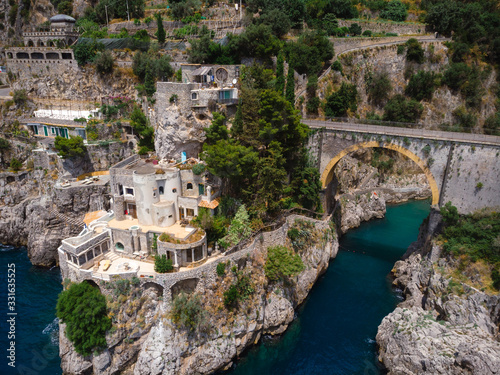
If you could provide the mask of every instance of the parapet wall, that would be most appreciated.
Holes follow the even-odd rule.
[[[400,23],[384,21],[372,21],[350,20],[343,20],[339,19],[338,21],[339,27],[350,27],[354,23],[358,24],[362,29],[364,31],[369,30],[375,33],[380,33],[384,32],[389,33],[396,33],[399,35],[421,35],[425,34],[426,30],[426,24]]]

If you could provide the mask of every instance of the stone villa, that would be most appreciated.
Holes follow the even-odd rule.
[[[74,57],[73,49],[67,48],[78,40],[79,33],[74,30],[75,19],[66,15],[57,15],[50,18],[50,31],[35,31],[23,33],[24,47],[13,47],[6,49],[6,63],[9,70],[14,74],[27,69],[33,74],[40,74],[52,68],[61,69],[77,69],[77,63]]]
[[[204,231],[189,224],[189,220],[196,216],[200,207],[205,207],[213,211],[218,205],[218,192],[215,186],[210,185],[204,172],[196,174],[192,167],[198,162],[191,159],[181,163],[141,159],[137,154],[113,166],[110,170],[110,187],[112,199],[112,208],[110,212],[93,213],[86,215],[93,217],[78,236],[63,240],[58,250],[61,269],[64,278],[68,277],[74,280],[91,278],[108,279],[114,274],[123,277],[127,275],[155,278],[151,260],[148,264],[145,260],[149,255],[164,254],[171,259],[176,270],[182,267],[194,266],[203,262],[208,257],[207,239]]]

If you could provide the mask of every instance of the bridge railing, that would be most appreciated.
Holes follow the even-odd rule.
[[[380,121],[376,124],[368,122],[373,120],[336,118],[328,119],[315,119],[309,118],[304,122],[314,127],[323,127],[345,131],[354,131],[392,136],[406,136],[418,138],[426,138],[439,139],[460,142],[465,142],[500,145],[500,136],[472,133],[443,131],[424,129],[421,125],[409,123],[410,124]]]

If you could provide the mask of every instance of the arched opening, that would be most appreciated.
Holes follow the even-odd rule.
[[[8,52],[7,55],[8,58],[11,59],[13,58],[13,54],[10,52]]]
[[[36,45],[38,47],[43,47],[44,45],[44,44],[41,40],[37,40]]]
[[[164,188],[165,187],[161,186],[159,188],[159,194],[162,195],[164,194]]]
[[[143,288],[144,290],[151,289],[155,291],[157,296],[158,297],[162,297],[164,292],[164,287],[159,284],[152,282],[147,282],[143,284]]]
[[[34,42],[31,40],[29,40],[27,44],[28,47],[34,47]]]
[[[117,242],[115,245],[115,249],[118,251],[124,251],[124,246],[121,242]]]
[[[364,142],[353,145],[343,150],[333,157],[322,172],[321,179],[322,188],[327,189],[333,178],[333,171],[338,162],[345,156],[355,151],[366,148],[377,148],[379,147],[396,151],[404,155],[408,158],[415,162],[425,175],[429,184],[432,194],[432,205],[437,205],[439,202],[439,188],[429,168],[423,160],[412,152],[401,146],[390,143],[383,143],[376,141],[372,141],[370,142]]]
[[[73,59],[72,58],[72,54],[71,53],[67,53],[63,52],[62,55],[62,59],[69,60]]]
[[[51,40],[50,39],[47,43],[48,48],[49,47],[53,47],[54,45],[53,41]]]
[[[193,188],[193,184],[191,183],[187,183],[187,185],[186,189],[188,190],[192,190]]]
[[[31,53],[31,58],[34,59],[39,60],[43,60],[44,58],[44,57],[43,53],[38,52],[35,52]]]
[[[49,59],[54,60],[58,60],[59,58],[59,54],[54,52],[49,52],[47,53],[46,54],[46,58]]]
[[[16,53],[16,58],[19,59],[29,59],[30,57],[28,53],[23,52],[20,52]]]
[[[175,298],[179,293],[183,292],[187,294],[191,294],[195,290],[198,283],[198,278],[190,278],[192,279],[187,279],[178,281],[178,282],[171,287],[171,288],[172,297]]]

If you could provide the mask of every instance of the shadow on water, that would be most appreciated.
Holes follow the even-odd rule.
[[[278,338],[263,338],[260,344],[248,350],[232,369],[225,373],[233,375],[268,374],[382,374],[378,367],[375,337],[377,328],[384,316],[391,312],[399,301],[398,296],[392,289],[388,275],[395,261],[403,255],[410,243],[416,240],[420,225],[429,212],[429,201],[414,201],[403,204],[388,206],[385,218],[364,223],[358,228],[350,231],[340,239],[341,250],[323,277],[319,280],[298,312],[298,317],[291,325],[286,333]]]

